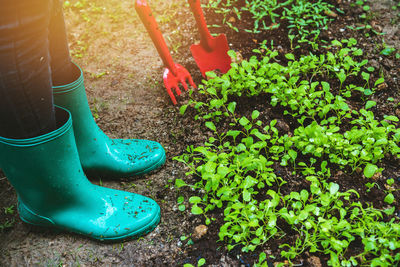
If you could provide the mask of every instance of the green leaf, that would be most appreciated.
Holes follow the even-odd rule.
[[[365,167],[364,169],[364,173],[365,177],[370,178],[375,174],[378,169],[378,167],[376,165],[368,163]]]
[[[245,117],[242,117],[239,121],[240,125],[245,126],[251,122]]]
[[[216,127],[213,122],[209,121],[207,121],[206,123],[205,121],[205,126],[215,132],[216,132]]]
[[[393,215],[396,209],[396,207],[395,206],[391,206],[393,207],[384,210],[384,213],[388,215]]]
[[[183,115],[184,115],[185,112],[188,106],[188,104],[184,105],[182,105],[179,110],[180,110],[180,114]]]
[[[384,49],[380,52],[381,55],[390,56],[396,49],[389,47]]]
[[[339,189],[339,185],[335,183],[331,182],[329,185],[329,190],[331,195],[335,195],[338,191]]]
[[[260,114],[260,112],[256,110],[255,109],[252,113],[251,118],[252,116],[252,120],[254,120],[258,118]]]
[[[212,79],[217,77],[217,74],[215,72],[209,71],[205,73],[207,78],[212,78]],[[215,95],[217,94],[212,94]]]
[[[393,115],[389,116],[384,116],[385,121],[386,120],[398,122],[399,121],[398,117],[397,117]]]
[[[234,130],[230,130],[225,134],[228,136],[230,136],[234,138],[235,139],[240,133],[240,131]]]
[[[180,204],[178,207],[179,210],[183,212],[184,210],[185,212],[186,206],[184,204]]]
[[[321,82],[322,87],[325,92],[329,92],[330,90],[330,84],[324,81]]]
[[[248,201],[246,202],[250,201],[251,197],[251,195],[249,191],[245,189],[243,192],[243,197],[244,201]]]
[[[288,153],[288,154],[292,160],[293,161],[295,161],[297,157],[297,152],[293,150],[289,150]]]
[[[376,105],[376,102],[374,101],[367,101],[366,106],[365,104],[365,109],[368,109]]]
[[[202,209],[195,204],[196,205],[192,206],[191,213],[195,215],[198,215],[203,213],[204,212],[203,209]]]
[[[197,196],[193,196],[189,198],[189,203],[190,203],[194,204],[199,203],[201,202],[201,198]]]
[[[232,60],[236,61],[237,57],[236,52],[234,50],[230,50],[226,53],[231,57]]]
[[[347,76],[346,75],[343,69],[338,73],[336,74],[342,84],[344,81],[345,81]]]
[[[362,72],[361,75],[364,80],[368,82],[370,77],[370,74],[365,72]]]
[[[212,87],[209,87],[205,90],[212,95],[216,95],[215,96],[217,95],[216,88]],[[212,73],[214,72],[209,72]]]
[[[384,198],[384,202],[389,203],[387,204],[392,204],[394,201],[394,195],[391,193],[390,193]]]
[[[291,53],[289,53],[284,56],[289,60],[293,60],[294,61],[295,60],[295,56]]]
[[[183,196],[179,196],[177,199],[177,203],[179,204],[183,203],[184,199],[184,197]]]
[[[378,79],[377,79],[375,83],[374,82],[374,86],[376,86],[383,83],[384,82],[384,78],[382,77]]]
[[[248,188],[252,187],[259,182],[257,181],[259,180],[252,178],[254,177],[249,176],[248,175],[245,179],[243,186],[243,187],[247,189]]]
[[[204,265],[206,262],[207,261],[203,258],[199,259],[197,266],[199,267]]]
[[[181,179],[176,179],[175,182],[175,186],[178,188],[188,185]]]
[[[262,263],[266,260],[267,257],[265,252],[261,252],[259,256],[259,262]]]
[[[342,46],[342,43],[341,42],[337,40],[334,40],[330,43],[332,43],[332,45],[340,47]]]
[[[309,196],[309,192],[307,190],[303,189],[302,191],[301,189],[300,196],[301,200],[304,202],[306,202],[308,200]]]
[[[229,103],[227,108],[229,112],[233,114],[235,110],[237,103],[235,102],[231,102]]]

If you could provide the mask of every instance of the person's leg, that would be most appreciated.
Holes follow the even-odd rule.
[[[53,81],[53,91],[55,104],[68,109],[72,115],[74,132],[81,163],[86,173],[90,175],[96,176],[118,178],[145,174],[159,167],[164,163],[166,158],[164,150],[160,144],[154,141],[129,139],[125,140],[108,138],[97,125],[93,118],[87,99],[84,85],[83,72],[79,67],[71,62],[68,47],[64,19],[62,11],[62,4],[60,0],[54,0],[54,4],[51,17],[49,34],[51,65]]]
[[[23,221],[36,225],[59,228],[101,240],[118,240],[136,237],[147,233],[155,228],[160,220],[160,208],[155,201],[140,195],[93,185],[87,180],[81,165],[75,141],[70,112],[60,107],[54,107],[52,97],[52,84],[48,46],[48,25],[51,0],[0,0],[0,167],[17,192],[19,215]]]
[[[73,64],[70,56],[67,38],[66,29],[62,7],[62,0],[53,0],[53,5],[50,18],[49,33],[48,40],[49,38],[49,44],[51,59],[51,68],[53,84],[55,86],[71,83],[79,77],[79,74]]]
[[[52,84],[50,70],[50,59],[48,49],[48,29],[50,6],[50,0],[16,0],[12,1],[0,0],[0,136],[11,138],[30,138],[50,131],[55,128],[55,120],[52,91]]]

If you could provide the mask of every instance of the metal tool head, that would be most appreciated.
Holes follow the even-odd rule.
[[[221,34],[216,37],[212,37],[209,43],[210,47],[206,47],[203,43],[195,44],[190,47],[192,55],[194,58],[204,78],[206,72],[218,69],[222,73],[226,73],[230,69],[231,59],[227,53],[229,50],[229,48],[226,36],[223,34]]]

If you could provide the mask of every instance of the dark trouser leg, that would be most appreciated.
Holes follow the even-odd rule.
[[[66,30],[64,18],[62,8],[62,0],[53,0],[53,7],[51,13],[49,29],[49,41],[51,61],[51,66],[53,85],[56,86],[62,85],[70,83],[78,78],[79,74],[73,66],[71,60],[68,46]]]
[[[49,132],[55,128],[55,119],[52,92],[52,86],[48,40],[48,29],[51,0],[0,0],[0,136],[11,138],[28,138]]]

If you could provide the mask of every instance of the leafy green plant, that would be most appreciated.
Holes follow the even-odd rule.
[[[288,0],[284,1],[272,0],[257,1],[251,0],[246,0],[241,7],[239,0],[231,0],[225,1],[218,0],[214,1],[210,1],[207,7],[213,9],[215,13],[223,14],[223,23],[236,31],[240,30],[231,22],[234,15],[239,21],[244,13],[249,13],[254,21],[253,28],[249,29],[245,29],[246,32],[259,33],[264,30],[272,30],[280,27],[281,21],[288,21],[289,37],[292,44],[292,48],[296,48],[300,46],[293,47],[293,42],[295,38],[301,43],[309,43],[314,49],[318,49],[318,44],[317,40],[320,33],[321,29],[327,29],[327,25],[333,18],[333,6],[322,0],[311,1],[303,0]]]
[[[15,221],[13,218],[6,218],[5,221],[0,223],[0,231],[4,231],[6,229],[10,228],[14,225]],[[4,207],[4,214],[6,215],[10,215],[14,214],[14,205],[10,205],[12,206]]]
[[[370,87],[369,79],[363,86],[346,83],[350,77],[357,77],[368,62],[367,60],[358,61],[354,59],[362,55],[362,51],[354,47],[357,42],[353,39],[340,41],[335,41],[331,44],[340,48],[336,54],[329,52],[325,55],[318,56],[311,54],[300,58],[296,60],[293,54],[284,55],[288,61],[287,65],[282,65],[274,62],[279,52],[267,49],[260,61],[255,56],[247,60],[243,60],[240,64],[234,63],[228,73],[219,77],[214,73],[210,72],[206,73],[211,79],[199,86],[199,93],[212,98],[208,103],[194,100],[181,108],[182,114],[188,105],[193,105],[204,119],[212,119],[218,121],[221,116],[229,117],[233,114],[235,103],[229,101],[229,96],[255,96],[265,93],[272,95],[270,102],[272,106],[280,105],[284,107],[289,107],[285,112],[298,119],[301,124],[307,119],[326,119],[325,124],[329,121],[340,121],[344,118],[349,117],[349,110],[344,98],[351,96],[352,92],[360,92],[367,96],[372,94],[375,89]],[[319,82],[315,80],[327,75],[331,78],[336,78],[340,83],[340,95],[334,96],[328,83],[323,80]],[[234,59],[235,53],[230,50],[230,54]],[[333,111],[337,116],[328,117]],[[254,52],[261,53],[258,49]],[[366,75],[362,77],[367,79]]]
[[[292,53],[281,56],[275,51],[264,47],[265,53],[255,50],[260,55],[232,65],[232,69],[220,77],[210,71],[207,75],[211,78],[199,86],[199,94],[192,94],[189,103],[180,108],[183,115],[189,107],[197,111],[196,119],[204,121],[204,129],[213,135],[201,146],[189,146],[185,153],[174,159],[189,166],[188,180],[176,179],[176,187],[191,187],[195,193],[189,200],[192,214],[204,216],[206,225],[212,223],[217,209],[222,211],[224,219],[219,232],[219,240],[226,242],[228,250],[238,247],[245,252],[253,251],[267,242],[279,239],[288,234],[288,228],[294,237],[291,242],[282,243],[280,259],[291,262],[304,252],[328,254],[330,266],[352,266],[356,265],[391,266],[400,263],[400,225],[393,206],[382,210],[374,208],[370,203],[362,203],[360,193],[353,189],[341,191],[340,185],[332,181],[331,170],[341,168],[346,172],[363,173],[367,180],[382,172],[380,161],[387,155],[400,156],[400,131],[398,127],[399,120],[394,114],[377,119],[373,111],[377,103],[367,98],[375,92],[374,87],[385,81],[382,77],[372,81],[367,60],[360,59],[362,51],[354,46],[358,43],[353,39],[334,41],[330,46],[337,51],[324,54],[303,56],[297,59]],[[244,117],[236,110],[242,96],[264,96],[271,108],[280,106],[283,115],[296,119],[297,125],[286,133],[278,131],[277,120],[264,121],[262,111],[254,110]],[[279,166],[287,171],[287,175],[297,175],[304,180],[306,186],[297,191],[289,189],[288,182],[277,170]],[[383,201],[390,206],[394,204],[393,180],[388,179]],[[361,95],[365,100],[362,107],[354,108],[347,101],[354,94]],[[350,247],[359,244],[360,249],[353,256],[348,253]],[[366,183],[367,191],[375,186],[380,190],[379,185],[372,181]],[[259,266],[265,263],[266,255],[260,253]],[[223,131],[220,125],[229,125],[229,129]],[[236,57],[232,50],[229,55]]]
[[[182,212],[186,210],[186,205],[184,203],[184,198],[183,196],[179,196],[177,199],[178,206],[178,210],[182,211]]]
[[[288,30],[289,28],[289,35],[299,36],[298,43],[307,43],[311,45],[313,49],[318,49],[318,44],[317,40],[320,34],[321,30],[326,30],[329,22],[334,19],[326,14],[333,14],[333,6],[329,4],[324,1],[320,0],[313,2],[308,1],[304,0],[298,0],[289,8],[285,7],[282,15],[282,19],[287,19],[289,23]]]
[[[207,261],[203,258],[200,258],[198,261],[196,266],[198,267],[203,266],[206,262]],[[186,264],[182,265],[185,267],[195,267],[194,265],[188,263]]]
[[[320,172],[308,167],[308,175],[304,178],[310,182],[309,190],[304,189],[299,192],[293,191],[284,195],[281,190],[286,183],[282,178],[277,176],[271,167],[274,163],[274,157],[280,154],[286,144],[278,145],[282,149],[276,148],[275,141],[279,144],[279,134],[272,122],[261,131],[256,128],[261,126],[257,119],[258,112],[254,110],[251,120],[243,117],[239,120],[243,130],[230,131],[220,135],[219,141],[211,138],[205,147],[188,148],[189,153],[175,159],[187,163],[191,170],[188,175],[195,174],[202,179],[191,186],[204,192],[204,196],[193,196],[188,200],[192,205],[192,214],[202,214],[207,218],[205,222],[210,223],[207,213],[216,208],[223,208],[224,219],[225,223],[220,227],[219,239],[228,241],[228,250],[240,245],[243,251],[252,251],[271,239],[284,236],[280,221],[284,220],[298,235],[295,244],[282,244],[282,257],[290,261],[305,251],[320,252],[330,255],[330,265],[358,264],[360,257],[365,262],[370,257],[377,255],[379,261],[387,264],[397,262],[399,257],[390,257],[390,250],[400,249],[400,242],[396,240],[400,234],[398,224],[380,222],[376,224],[383,217],[382,212],[371,207],[364,207],[361,203],[353,200],[358,198],[358,192],[351,190],[340,192],[338,184],[325,181],[330,172],[326,160],[321,164]],[[347,248],[358,239],[371,241],[363,241],[366,250],[358,256],[345,257]],[[376,233],[383,236],[391,245],[374,242]],[[383,261],[381,257],[385,249],[387,253]],[[384,212],[391,214],[394,210]],[[187,186],[184,181],[180,184]]]

